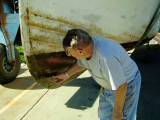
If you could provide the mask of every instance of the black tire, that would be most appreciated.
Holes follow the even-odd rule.
[[[15,79],[17,76],[20,70],[21,63],[20,56],[16,48],[15,49],[15,61],[14,65],[11,65],[7,63],[6,52],[5,46],[1,44],[0,45],[0,84],[5,84],[10,82],[14,80],[15,80]]]

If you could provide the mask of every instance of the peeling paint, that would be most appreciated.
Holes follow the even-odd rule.
[[[87,28],[86,25],[78,23],[74,23],[66,20],[64,17],[60,17],[56,18],[52,17],[51,16],[46,14],[36,13],[35,13],[31,8],[27,9],[27,23],[29,27],[30,42],[31,48],[31,54],[37,54],[37,52],[33,52],[38,50],[39,49],[37,47],[35,51],[33,48],[33,40],[35,44],[35,41],[39,41],[43,42],[43,40],[45,44],[47,37],[40,35],[41,34],[31,37],[33,33],[31,33],[31,27],[35,27],[38,29],[43,29],[43,31],[47,31],[46,30],[50,31],[54,31],[56,37],[57,36],[61,36],[61,39],[56,38],[55,40],[58,41],[62,41],[62,37],[65,36],[66,33],[68,29],[77,28],[81,28],[87,31],[93,36],[97,35],[100,36],[106,37],[110,39],[114,40],[120,43],[124,43],[134,41],[139,40],[139,37],[138,37],[134,35],[129,34],[126,32],[124,33],[120,36],[115,36],[102,32],[102,29],[93,24],[90,24]],[[62,45],[61,47],[57,47],[57,51],[55,48],[53,52],[60,51],[62,51]],[[39,53],[47,53],[46,49],[44,52],[42,49],[41,49]],[[54,38],[52,42],[49,43],[54,44]],[[40,21],[34,21],[38,19]],[[124,39],[125,37],[130,39]],[[67,29],[64,28],[68,27],[67,28]],[[55,24],[57,25],[52,25]],[[54,46],[53,44],[52,46]],[[50,50],[49,52],[51,52]]]

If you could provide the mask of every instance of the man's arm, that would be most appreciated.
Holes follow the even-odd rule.
[[[123,108],[126,97],[127,86],[127,82],[126,82],[120,86],[115,92],[115,103],[113,111],[113,120],[123,120],[124,119],[123,114]]]
[[[70,77],[75,74],[87,68],[80,66],[79,67],[76,61],[71,68],[69,68],[66,72],[68,75]]]
[[[56,83],[61,84],[61,86],[63,82],[73,75],[85,69],[85,67],[79,66],[78,67],[77,62],[76,62],[64,73],[59,74],[55,76],[52,77],[55,79]]]

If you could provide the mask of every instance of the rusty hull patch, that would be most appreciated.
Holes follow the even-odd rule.
[[[46,88],[51,89],[59,87],[61,87],[55,83],[52,77],[52,75],[65,72],[66,70],[76,62],[76,59],[71,57],[66,56],[64,52],[60,52],[58,53],[41,54],[37,55],[27,56],[27,63],[29,70],[31,74],[34,78],[35,81],[42,86]],[[73,76],[64,83],[65,84],[74,79],[79,75],[80,75],[81,72]]]

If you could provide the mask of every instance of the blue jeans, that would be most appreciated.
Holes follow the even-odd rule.
[[[128,83],[128,85],[126,95],[126,97],[123,109],[123,116],[127,117],[126,118],[125,120],[135,120],[137,108],[139,97],[140,90],[141,84],[141,76],[139,70],[134,78],[135,79]],[[98,115],[100,120],[112,120],[113,108],[114,108],[115,100],[115,91],[111,90],[104,89],[102,93],[100,95],[99,106],[98,111]]]

